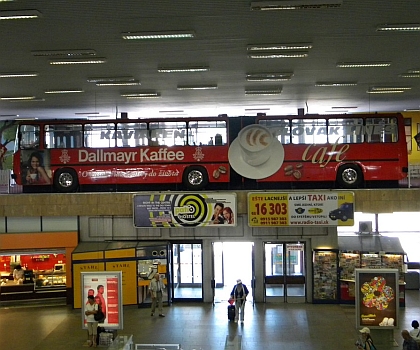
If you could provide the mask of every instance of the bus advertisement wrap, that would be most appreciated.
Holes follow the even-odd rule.
[[[265,192],[250,192],[248,195],[248,222],[250,227],[285,226],[354,226],[354,192],[319,192],[297,193]]]
[[[133,201],[134,217],[134,227],[154,227],[158,228],[171,227],[189,227],[221,225],[228,226],[236,226],[236,194],[232,193],[205,193],[201,194],[191,193],[164,193],[155,195],[145,194],[134,195]]]
[[[88,303],[87,299],[89,295],[94,296],[96,304],[100,305],[105,317],[104,321],[99,324],[102,326],[111,329],[123,329],[122,286],[122,271],[112,271],[110,272],[82,272],[81,277],[82,289],[81,287],[82,297],[82,324],[83,328],[87,328],[86,324],[85,307]]]

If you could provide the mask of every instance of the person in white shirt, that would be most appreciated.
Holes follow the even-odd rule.
[[[419,346],[420,344],[420,334],[419,323],[417,320],[413,320],[411,324],[411,325],[413,328],[409,333],[412,338],[416,341]]]
[[[96,347],[96,343],[97,331],[98,323],[99,322],[95,321],[94,315],[98,312],[98,306],[95,302],[94,296],[90,295],[88,297],[88,302],[85,306],[85,312],[88,331],[88,341],[90,348],[91,346]]]
[[[24,271],[20,264],[18,266],[17,264],[13,272],[13,277],[16,284],[23,284],[24,278]]]
[[[156,273],[150,282],[149,289],[149,291],[151,295],[152,301],[151,312],[151,316],[154,316],[155,311],[156,307],[156,304],[158,304],[159,314],[160,317],[166,317],[163,313],[163,297],[162,297],[165,287],[164,283],[160,280],[160,276],[159,273]]]

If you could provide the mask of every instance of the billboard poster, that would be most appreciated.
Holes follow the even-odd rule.
[[[217,227],[224,226],[236,226],[236,218],[237,214],[236,205],[236,193],[174,193],[149,194],[142,194],[134,195],[133,202],[133,214],[135,227],[161,228],[211,226]]]
[[[383,328],[395,328],[399,326],[398,321],[399,298],[398,269],[355,269],[356,275],[356,289],[355,293],[356,299],[356,327]]]
[[[353,192],[327,192],[288,193],[276,192],[252,192],[248,193],[248,223],[250,227],[287,226],[354,226],[354,196]]]
[[[82,327],[87,329],[86,322],[86,317],[84,313],[84,306],[88,303],[87,299],[89,295],[93,295],[97,304],[100,305],[106,319],[100,325],[108,329],[123,329],[122,287],[122,271],[111,271],[109,272],[81,272],[82,310]]]

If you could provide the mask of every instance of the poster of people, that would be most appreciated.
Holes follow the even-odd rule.
[[[204,193],[200,194],[192,193],[174,193],[170,193],[135,195],[133,199],[134,212],[133,214],[135,227],[184,227],[210,226],[219,227],[220,225],[229,226],[236,226],[236,193]]]
[[[86,323],[86,317],[84,311],[85,306],[88,304],[88,296],[93,296],[97,305],[101,308],[105,318],[105,320],[99,324],[107,329],[123,329],[122,286],[122,271],[117,271],[113,272],[85,272],[81,273],[82,299],[82,318],[83,328],[87,328]]]
[[[393,328],[398,327],[399,296],[398,269],[355,269],[356,275],[356,327],[383,328]]]

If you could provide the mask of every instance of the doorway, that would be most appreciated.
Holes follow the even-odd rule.
[[[265,277],[264,289],[266,302],[306,302],[306,272],[305,249],[305,244],[301,242],[278,242],[276,243],[268,242],[264,243]]]
[[[213,279],[212,283],[213,293],[213,303],[227,302],[229,299],[231,291],[236,284],[237,279],[241,279],[244,284],[248,287],[249,293],[246,301],[253,303],[254,271],[254,242],[213,242]]]
[[[173,294],[172,299],[175,301],[179,300],[186,301],[203,301],[202,284],[202,273],[203,269],[202,264],[202,243],[195,243],[172,243],[172,250],[173,276],[172,287]]]

